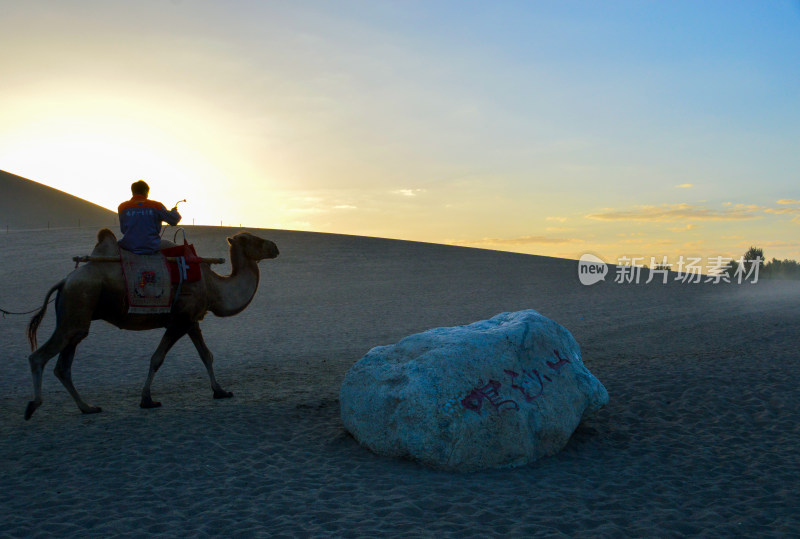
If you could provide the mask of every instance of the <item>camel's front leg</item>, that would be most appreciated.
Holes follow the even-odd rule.
[[[215,399],[229,398],[234,395],[230,392],[226,391],[220,386],[216,380],[213,369],[213,355],[206,345],[199,326],[199,323],[195,322],[188,331],[188,333],[198,352],[208,372]]]
[[[187,331],[186,326],[176,326],[168,327],[157,349],[151,358],[150,368],[147,379],[142,391],[142,395],[140,407],[145,408],[153,408],[161,406],[160,402],[151,400],[151,387],[155,374],[163,363],[167,353],[171,348]]]

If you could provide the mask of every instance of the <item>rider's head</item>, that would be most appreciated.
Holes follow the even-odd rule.
[[[134,182],[131,186],[131,191],[133,195],[142,195],[147,197],[149,193],[149,187],[147,183],[142,180]]]

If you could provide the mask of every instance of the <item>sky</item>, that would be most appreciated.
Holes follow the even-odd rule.
[[[0,168],[113,209],[130,197],[129,183],[142,178],[151,185],[150,196],[170,207],[179,199],[184,223],[318,231],[434,242],[577,259],[588,252],[614,264],[624,257],[674,261],[679,257],[741,256],[751,244],[763,248],[767,257],[800,259],[800,3],[787,1],[415,1],[192,1],[0,0]]]

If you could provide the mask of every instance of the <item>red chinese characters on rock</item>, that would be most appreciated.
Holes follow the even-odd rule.
[[[538,371],[534,369],[532,372],[525,370],[522,371],[522,375],[516,372],[509,370],[503,371],[512,378],[511,387],[521,393],[527,402],[532,402],[538,398],[544,392],[544,387],[542,377]],[[545,377],[548,381],[551,379]]]
[[[514,399],[503,399],[499,392],[503,384],[496,380],[489,380],[489,383],[474,389],[461,401],[463,407],[476,413],[481,414],[484,402],[488,402],[495,411],[499,412],[506,409],[519,410],[519,405]],[[522,395],[526,402],[531,403],[544,394],[544,381],[552,382],[551,378],[535,369],[531,370],[524,369],[521,374],[512,370],[507,370],[503,372],[511,378],[511,388]],[[562,367],[571,361],[561,356],[558,350],[553,350],[553,354],[558,361],[546,361],[546,365],[553,371],[559,372]]]
[[[556,363],[549,361],[546,362],[547,366],[556,371],[559,371],[565,364],[570,363],[566,358],[562,358],[557,350],[553,350],[554,354],[559,361]]]
[[[463,407],[480,414],[484,401],[486,401],[498,411],[505,405],[509,405],[518,411],[519,406],[514,400],[501,400],[499,393],[501,383],[495,380],[490,380],[487,384],[479,388],[473,389],[461,402]]]

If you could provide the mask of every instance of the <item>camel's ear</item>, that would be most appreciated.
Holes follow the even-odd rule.
[[[226,238],[229,245],[233,245],[232,244],[233,239],[230,237],[228,237]]]

